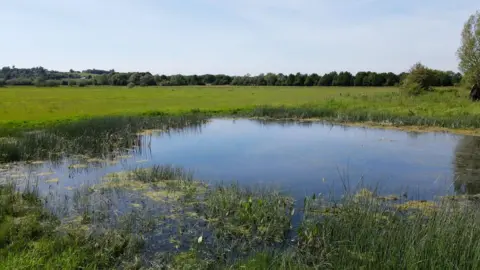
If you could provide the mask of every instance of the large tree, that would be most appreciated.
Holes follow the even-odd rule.
[[[478,11],[474,14],[468,19],[465,24],[461,36],[462,38],[460,47],[457,52],[460,61],[459,65],[459,69],[464,73],[464,78],[468,84],[475,84],[480,85],[480,11]]]

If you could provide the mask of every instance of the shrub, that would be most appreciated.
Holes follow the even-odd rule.
[[[77,83],[78,87],[83,87],[87,86],[87,81],[85,80],[79,80]]]
[[[46,81],[42,78],[38,78],[34,80],[34,85],[37,87],[44,87],[46,85]]]
[[[68,86],[75,86],[77,84],[76,80],[69,80],[68,82]]]
[[[56,87],[60,86],[60,82],[56,80],[49,80],[45,81],[45,86],[48,87]]]
[[[10,79],[5,82],[8,85],[13,85],[11,86],[20,85],[32,85],[32,80],[23,78],[19,78],[21,79]]]
[[[131,88],[130,89],[135,87],[135,84],[131,82],[127,84],[127,88]]]
[[[434,79],[435,79],[433,70],[432,70],[425,66],[420,63],[416,63],[409,71],[408,75],[406,77],[403,81],[400,88],[402,93],[409,95],[418,95],[427,91],[433,91],[432,85],[434,84]]]
[[[5,80],[1,79],[0,80],[0,87],[5,87],[6,85],[6,84]]]

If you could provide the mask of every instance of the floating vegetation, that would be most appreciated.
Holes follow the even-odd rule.
[[[133,158],[133,155],[120,155],[116,157],[119,159],[128,159]]]
[[[50,172],[52,171],[48,172],[45,172],[37,173],[37,176],[41,177],[44,176],[49,176],[54,174],[54,172]]]
[[[156,134],[163,132],[165,132],[165,130],[161,129],[147,129],[149,130],[144,130],[140,132],[137,133],[137,135],[141,135],[146,136]]]
[[[86,162],[91,163],[102,163],[106,162],[106,160],[98,158],[90,158],[86,160]]]
[[[88,164],[72,164],[67,167],[70,169],[79,169],[88,168]]]
[[[59,178],[55,178],[47,180],[46,179],[45,183],[58,183],[59,182]]]

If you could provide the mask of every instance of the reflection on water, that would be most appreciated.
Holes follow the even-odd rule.
[[[458,144],[455,150],[454,169],[455,180],[454,184],[456,192],[463,194],[480,194],[480,137],[466,136],[459,140]]]
[[[159,164],[171,164],[194,170],[196,178],[211,183],[237,181],[243,185],[268,185],[277,187],[299,199],[313,193],[340,194],[346,186],[354,187],[360,185],[379,188],[382,193],[406,193],[413,199],[431,199],[435,196],[453,192],[479,193],[478,166],[479,160],[476,149],[480,148],[480,140],[476,137],[434,133],[419,133],[343,126],[313,122],[296,122],[288,121],[278,122],[216,119],[203,126],[172,130],[168,132],[152,130],[139,134],[136,148],[128,149],[101,159],[92,159],[82,156],[73,157],[56,162],[18,166],[0,172],[0,179],[12,178],[38,182],[41,190],[57,188],[61,195],[76,187],[99,183],[106,174]]]

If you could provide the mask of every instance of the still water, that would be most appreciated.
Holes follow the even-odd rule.
[[[404,194],[413,199],[431,199],[438,195],[457,193],[480,193],[479,167],[480,163],[480,137],[476,137],[437,133],[420,133],[342,126],[319,123],[271,122],[248,120],[214,119],[200,128],[168,133],[154,132],[141,137],[142,147],[131,151],[131,155],[123,156],[119,161],[89,162],[88,167],[70,159],[60,162],[18,166],[0,173],[0,178],[12,177],[30,179],[36,178],[41,190],[70,190],[83,184],[95,184],[108,173],[129,170],[139,167],[149,167],[156,164],[170,164],[192,170],[196,178],[213,184],[221,182],[233,182],[254,187],[271,186],[288,193],[298,199],[314,193],[331,194],[340,194],[346,186],[352,189],[360,186],[378,188],[382,194]]]

